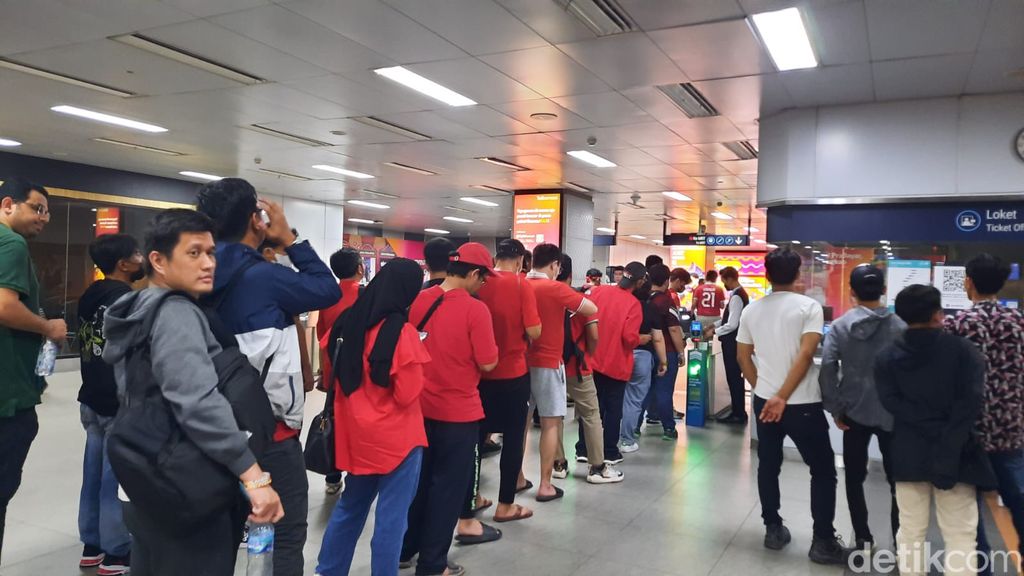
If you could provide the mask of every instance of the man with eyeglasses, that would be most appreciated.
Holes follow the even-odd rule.
[[[23,467],[30,447],[38,431],[38,421],[34,406],[40,404],[44,380],[35,374],[35,363],[44,338],[63,344],[68,330],[63,319],[48,320],[40,314],[40,287],[26,241],[39,235],[49,221],[48,194],[44,188],[20,178],[11,178],[0,184],[0,356],[3,360],[3,368],[0,372],[0,554],[2,546],[7,506],[20,485]]]

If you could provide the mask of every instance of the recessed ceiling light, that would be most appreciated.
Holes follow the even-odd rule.
[[[477,198],[469,197],[462,197],[461,200],[467,202],[490,207],[496,207],[500,204],[493,202]]]
[[[891,243],[887,240],[880,240],[879,243],[882,244],[888,244]]]
[[[167,129],[159,126],[125,118],[108,114],[67,105],[59,105],[51,108],[52,111],[105,123],[147,132],[152,133],[158,133],[167,132]]]
[[[0,138],[0,146],[11,147],[21,146],[22,144],[21,142],[14,140],[4,138]]]
[[[646,238],[645,236],[639,235],[630,235],[630,237],[636,239],[645,240]]]
[[[424,231],[428,233],[439,234],[449,234],[450,232],[446,230],[439,229],[433,228],[425,228]]]
[[[446,216],[442,219],[450,221],[464,223],[473,223],[473,220],[459,217],[451,216]]]
[[[665,191],[661,193],[667,197],[675,200],[684,202],[693,200],[688,196],[676,191]]]
[[[766,244],[766,247],[772,249],[776,249],[779,247],[775,244]]]
[[[184,154],[176,151],[149,146],[118,140],[106,138],[92,138],[93,141],[103,143],[129,148],[136,150],[151,152],[172,156],[183,156]]]
[[[136,95],[131,92],[64,75],[5,59],[0,58],[0,68],[8,69],[33,75],[39,77],[89,89],[106,94],[122,97],[130,97]]]
[[[814,248],[810,245],[805,245],[804,248],[807,249],[811,249]]]
[[[655,239],[651,241],[656,244],[663,244],[664,241],[659,239]]]
[[[396,162],[384,162],[385,165],[404,170],[412,172],[423,175],[436,175],[436,173],[428,170],[404,164]]]
[[[360,179],[369,179],[374,178],[374,176],[359,172],[333,166],[319,164],[321,165],[313,165],[312,168],[348,176]]]
[[[209,181],[215,181],[223,179],[223,177],[199,172],[191,171],[182,171],[178,174],[185,176],[197,179]]]
[[[764,244],[767,243],[763,240],[759,239],[755,239],[754,242],[760,244]]]
[[[252,85],[266,82],[260,78],[178,48],[139,34],[130,34],[119,36],[115,36],[110,39],[175,61],[231,80],[246,85]]]
[[[616,164],[604,158],[586,150],[574,150],[566,152],[571,156],[577,159],[597,167],[602,168],[616,167]]]
[[[475,159],[505,168],[507,168],[518,171],[526,171],[530,169],[495,157],[478,157]]]
[[[758,228],[754,227],[744,227],[744,230],[748,232],[760,232],[760,230]]]
[[[348,218],[348,222],[367,224],[378,224],[378,222],[377,221],[359,218]]]
[[[613,234],[616,232],[615,229],[604,227],[598,227],[594,230],[598,231]]]
[[[729,215],[722,212],[716,211],[711,213],[712,216],[718,219],[723,220],[731,220],[734,218],[733,217]]]
[[[386,205],[367,201],[359,200],[349,200],[348,203],[354,205],[371,208],[380,209],[389,209],[390,207]]]
[[[401,66],[374,69],[375,73],[394,81],[434,99],[454,107],[476,105],[475,101],[413,72]]]
[[[798,240],[792,240],[791,243],[794,244],[799,244],[802,242]]]
[[[751,18],[777,69],[781,71],[818,67],[818,63],[811,45],[799,10],[794,7],[781,10],[754,14]]]
[[[530,114],[530,118],[535,120],[542,121],[550,121],[554,120],[558,118],[557,114],[553,113],[545,112],[539,112],[537,113]]]

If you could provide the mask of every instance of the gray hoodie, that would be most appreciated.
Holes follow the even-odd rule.
[[[874,364],[879,352],[895,341],[906,329],[905,323],[886,308],[869,309],[858,305],[846,313],[832,324],[829,334],[825,337],[819,381],[825,408],[835,417],[847,418],[862,425],[892,431],[893,417],[882,405],[879,399],[874,379]]]
[[[248,445],[247,435],[238,428],[230,405],[217,389],[218,378],[211,358],[223,350],[211,331],[205,315],[194,303],[184,296],[172,296],[160,308],[150,330],[146,325],[146,319],[166,289],[154,287],[122,296],[106,312],[104,325],[107,340],[102,359],[114,365],[119,397],[123,400],[126,388],[124,358],[131,348],[149,338],[153,374],[164,398],[170,405],[176,421],[190,439],[209,457],[239,475],[257,462]]]

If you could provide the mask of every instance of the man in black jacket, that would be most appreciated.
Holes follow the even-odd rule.
[[[894,418],[891,446],[893,476],[899,510],[899,531],[896,538],[901,571],[905,575],[927,574],[926,554],[922,552],[931,514],[931,500],[934,495],[938,523],[945,546],[946,574],[974,574],[978,515],[976,490],[994,488],[994,477],[983,449],[973,435],[973,428],[981,409],[985,364],[979,352],[967,341],[943,331],[943,315],[940,292],[932,286],[912,285],[900,292],[895,301],[896,314],[909,325],[903,338],[881,351],[875,366],[875,380],[881,402]]]
[[[103,361],[102,355],[106,342],[104,334],[104,318],[107,308],[132,289],[131,284],[144,276],[142,255],[136,240],[128,234],[110,234],[98,238],[89,245],[89,255],[104,277],[90,285],[80,298],[78,308],[80,369],[83,382],[78,395],[82,424],[87,432],[79,510],[79,532],[84,548],[80,562],[80,568],[100,567],[103,573],[109,575],[128,573],[131,540],[122,515],[122,506],[117,497],[118,485],[106,453],[106,439],[118,407],[117,390],[113,367]]]

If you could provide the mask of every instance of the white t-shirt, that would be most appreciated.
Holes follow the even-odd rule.
[[[758,380],[754,392],[759,398],[770,399],[780,390],[800,350],[800,341],[803,334],[811,333],[822,334],[824,321],[822,305],[807,296],[791,292],[776,292],[750,304],[743,310],[737,335],[737,342],[754,346],[755,360],[758,372]],[[788,404],[804,404],[822,402],[818,378],[818,367],[812,364],[806,375],[788,400]]]

